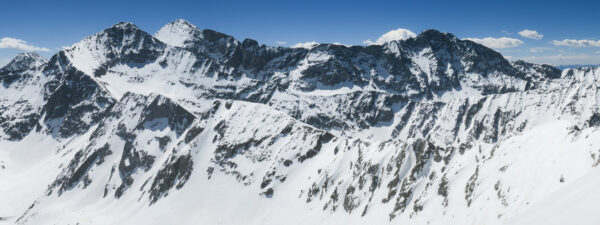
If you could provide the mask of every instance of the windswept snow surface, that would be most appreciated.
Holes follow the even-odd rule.
[[[600,171],[594,170],[563,187],[557,191],[550,194],[536,204],[522,212],[510,220],[509,224],[513,225],[528,224],[544,224],[551,225],[572,224],[589,225],[598,224],[597,220],[591,219],[597,217],[597,210],[600,206],[600,194],[597,192],[600,185]]]

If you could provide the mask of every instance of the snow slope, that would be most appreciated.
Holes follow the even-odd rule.
[[[600,184],[599,175],[599,171],[594,170],[555,192],[550,194],[537,204],[522,212],[509,222],[509,224],[590,224],[597,224],[598,220],[590,219],[596,217],[600,200],[600,196],[598,195],[597,188]]]

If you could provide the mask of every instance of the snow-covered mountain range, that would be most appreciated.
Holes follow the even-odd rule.
[[[587,67],[600,67],[600,65],[589,64],[591,65],[560,65],[556,67],[562,70],[570,68],[574,68]]]
[[[240,42],[233,37],[209,29],[202,30],[184,20],[176,20],[152,35],[129,23],[119,23],[58,52],[49,61],[34,53],[20,54],[0,71],[0,224],[411,224],[570,224],[595,224],[595,209],[600,207],[600,195],[596,193],[600,160],[600,121],[599,68],[560,69],[521,61],[509,62],[500,54],[482,45],[434,30],[426,30],[414,38],[368,46],[321,44],[308,48],[268,47],[248,38]]]

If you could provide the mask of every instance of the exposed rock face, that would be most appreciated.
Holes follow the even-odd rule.
[[[177,157],[170,158],[171,161],[166,164],[160,169],[155,178],[152,182],[150,189],[150,198],[151,204],[155,202],[161,197],[165,195],[168,190],[174,187],[178,189],[182,188],[190,177],[193,170],[193,162],[190,154]]]
[[[49,82],[44,85],[45,93],[49,93],[45,100],[46,101],[41,112],[45,126],[54,136],[68,137],[72,135],[84,133],[93,125],[106,116],[106,112],[114,105],[115,100],[108,95],[107,91],[92,78],[86,75],[82,72],[69,66],[68,69],[55,69],[65,72],[55,75],[56,79]],[[49,68],[51,72],[56,68]],[[54,56],[51,62],[57,59]]]
[[[0,95],[0,148],[41,151],[37,141],[47,146],[53,160],[37,160],[30,164],[52,169],[52,179],[39,198],[24,198],[27,204],[12,222],[20,224],[48,223],[45,219],[59,223],[81,223],[77,216],[61,220],[52,215],[54,206],[65,205],[81,207],[82,214],[98,211],[115,212],[112,207],[129,212],[144,212],[124,217],[107,218],[90,214],[103,224],[144,221],[145,217],[160,220],[154,213],[167,205],[190,215],[203,209],[210,218],[215,207],[195,208],[205,204],[236,205],[243,215],[259,214],[262,220],[244,222],[262,224],[322,222],[322,218],[351,218],[364,223],[456,223],[497,224],[534,203],[598,165],[600,161],[600,144],[595,139],[600,122],[597,87],[600,70],[592,68],[560,70],[550,66],[508,61],[495,51],[470,41],[461,40],[450,33],[428,30],[411,39],[370,46],[347,46],[322,44],[309,49],[264,46],[249,38],[241,42],[231,36],[210,30],[202,30],[182,19],[165,26],[153,36],[128,23],[119,23],[58,53],[46,62],[32,54],[20,56],[0,71],[2,84]],[[270,211],[317,216],[306,221],[286,217],[285,222],[276,216],[239,203],[239,199],[254,199]],[[274,201],[288,203],[294,207],[272,206]],[[218,218],[233,224],[235,216]],[[559,149],[575,149],[566,154]],[[80,200],[92,198],[95,204]],[[522,182],[534,178],[537,182]]]
[[[195,119],[194,115],[187,111],[182,107],[171,100],[162,96],[157,96],[143,112],[142,119],[137,128],[156,129],[164,129],[164,126],[168,126],[171,130],[175,131],[177,135],[181,135],[192,123]]]

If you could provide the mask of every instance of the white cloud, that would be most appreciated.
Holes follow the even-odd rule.
[[[26,41],[14,38],[7,37],[5,38],[0,39],[0,49],[4,48],[11,49],[17,49],[25,51],[42,51],[46,52],[50,51],[50,49],[41,47],[37,47],[32,45],[28,45]]]
[[[510,48],[519,46],[523,44],[524,42],[518,39],[517,39],[505,37],[496,38],[489,37],[485,38],[465,38],[466,40],[470,40],[477,43],[484,45],[490,48]]]
[[[536,47],[528,49],[531,51],[529,52],[537,53],[541,53],[545,51],[552,50],[552,48],[544,47]]]
[[[352,47],[349,45],[338,42],[334,42],[331,44],[337,45],[341,45],[347,47]]]
[[[293,45],[292,48],[303,48],[310,49],[314,47],[320,43],[318,43],[314,41],[310,41],[312,42],[308,42],[298,43]]]
[[[587,64],[600,64],[600,55],[578,54],[560,54],[556,55],[534,56],[520,58],[528,62],[541,63],[556,65],[571,65],[578,64],[576,65]]]
[[[581,40],[569,39],[565,39],[561,41],[555,40],[552,43],[555,45],[560,46],[579,47],[600,47],[600,40]]]
[[[505,30],[502,30],[502,33],[506,35],[511,35],[513,34]]]
[[[525,29],[517,33],[521,36],[527,38],[539,40],[543,38],[543,35],[537,32],[537,31]]]
[[[398,29],[394,30],[393,30],[386,33],[380,37],[374,42],[369,39],[370,40],[363,41],[364,44],[369,45],[381,45],[387,42],[399,40],[405,40],[409,38],[416,37],[415,33],[409,30],[401,28]]]
[[[288,43],[284,41],[283,41],[277,41],[276,44],[279,45],[284,45]]]

